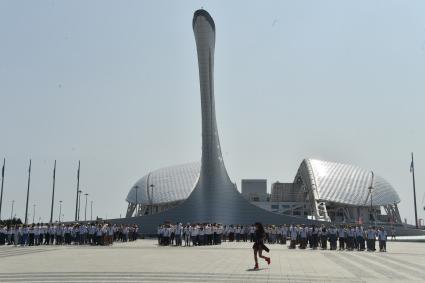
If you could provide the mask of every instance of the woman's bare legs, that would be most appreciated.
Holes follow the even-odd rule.
[[[260,247],[259,252],[259,257],[264,259],[269,265],[271,261],[270,262],[270,258],[262,255],[262,250]]]
[[[262,249],[261,247],[258,251],[260,259],[261,258],[265,259],[268,257],[263,256],[262,253]]]
[[[256,249],[254,249],[254,254],[255,266],[258,266],[258,261],[257,254],[258,250]]]

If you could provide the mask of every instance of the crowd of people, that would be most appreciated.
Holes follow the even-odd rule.
[[[114,225],[102,222],[103,223],[84,223],[62,224],[44,224],[42,223],[26,225],[8,225],[0,226],[0,245],[30,246],[49,245],[111,245],[116,241],[124,242],[137,240],[139,229],[137,225]]]
[[[287,245],[291,249],[299,248],[302,249],[310,248],[315,250],[319,248],[325,250],[329,248],[331,250],[342,250],[375,251],[377,240],[379,244],[379,251],[385,252],[388,234],[384,227],[380,227],[370,226],[365,228],[361,225],[319,226],[313,225],[268,225],[264,227],[265,233],[264,243]],[[225,225],[214,223],[208,223],[186,224],[179,223],[175,224],[167,223],[168,224],[159,225],[157,230],[158,244],[164,246],[187,246],[218,245],[225,241],[232,242],[255,242],[255,233],[256,229],[255,225]],[[394,231],[391,237],[395,237]]]
[[[102,222],[98,223],[51,224],[9,225],[0,225],[0,245],[30,246],[45,245],[110,245],[117,241],[122,242],[133,241],[137,239],[140,233],[138,225],[119,225]],[[378,227],[372,226],[365,228],[361,225],[320,226],[312,225],[265,225],[264,229],[265,235],[263,243],[287,245],[289,249],[320,249],[341,250],[376,251],[378,242],[380,251],[385,253],[388,234],[384,227]],[[162,246],[193,246],[218,245],[224,242],[256,242],[256,225],[224,225],[216,223],[178,224],[167,223],[158,226],[157,234],[158,238],[158,244]],[[395,234],[393,230],[390,237],[395,238]]]

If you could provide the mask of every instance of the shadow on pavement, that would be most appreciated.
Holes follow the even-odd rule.
[[[248,271],[257,271],[266,270],[269,268],[259,268],[257,269],[252,268],[245,270]]]

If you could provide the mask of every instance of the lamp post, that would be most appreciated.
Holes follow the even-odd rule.
[[[78,192],[78,208],[77,212],[78,211],[77,216],[77,220],[78,222],[80,218],[80,214],[81,200],[81,193],[84,191],[80,190]]]
[[[60,200],[59,203],[59,207],[60,205],[59,210],[59,217],[58,221],[60,224],[61,220],[61,214],[62,202],[64,201]]]
[[[31,173],[31,158],[30,160],[28,172],[28,183],[27,190],[26,201],[25,218],[24,224],[27,225],[28,223],[28,212],[29,196],[30,187]]]
[[[135,203],[136,207],[136,209],[135,207],[136,211],[136,216],[138,216],[138,190],[139,188],[136,184],[135,188],[136,192],[136,205]]]
[[[34,225],[35,218],[35,214],[36,204],[33,204],[33,217],[32,222]]]
[[[153,214],[153,191],[154,185],[152,184],[150,184],[151,193],[150,196],[150,200],[151,214]]]
[[[3,193],[4,183],[5,167],[5,157],[4,160],[2,168],[1,179],[2,179],[1,183],[0,200],[0,221],[1,219],[1,215],[3,199]]]
[[[416,196],[415,179],[414,161],[413,152],[411,154],[411,162],[410,171],[412,174],[413,187],[414,203],[415,222],[416,229],[418,229],[418,220],[417,211]]]
[[[90,220],[93,221],[93,217],[91,216],[93,216],[92,211],[93,213],[93,200],[91,200],[91,209]]]
[[[87,198],[89,194],[87,193],[83,194],[85,195],[85,223],[87,220]]]
[[[373,222],[375,221],[373,213],[373,194],[372,194],[374,178],[374,173],[372,170],[371,173],[372,176],[370,185],[368,189],[369,189],[370,203],[370,221]]]
[[[80,161],[78,162],[77,179],[77,189],[76,204],[75,217],[75,221],[78,221],[78,216],[79,210],[78,206],[80,190],[79,188],[80,176]]]
[[[56,159],[54,163],[53,176],[53,180],[52,195],[51,206],[50,223],[51,225],[53,222],[53,214],[54,204],[55,188],[56,171]]]
[[[11,214],[10,219],[10,220],[14,219],[11,217],[13,217],[13,213],[15,200],[12,200]]]

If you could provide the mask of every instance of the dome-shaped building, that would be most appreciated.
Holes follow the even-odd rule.
[[[300,165],[293,183],[293,192],[298,193],[298,200],[306,202],[306,210],[314,219],[341,222],[365,222],[378,220],[395,222],[399,223],[401,221],[397,206],[400,201],[399,197],[392,185],[383,178],[377,175],[371,170],[363,169],[353,165],[319,160],[315,159],[304,159]],[[381,213],[381,207],[385,212],[386,218]]]
[[[127,217],[130,217],[134,215],[146,215],[161,212],[178,205],[188,197],[194,188],[199,177],[200,171],[200,162],[194,162],[185,164],[162,168],[151,172],[144,176],[135,183],[128,194],[126,200],[129,203],[127,213]]]
[[[257,205],[280,214],[299,216],[322,221],[349,222],[367,222],[371,220],[397,223],[401,222],[397,206],[401,200],[394,188],[387,181],[370,170],[363,169],[353,165],[312,159],[304,159],[300,164],[293,183],[276,183],[272,185],[271,199],[268,204]],[[200,161],[156,170],[149,173],[136,182],[128,194],[127,199],[128,204],[127,216],[155,214],[177,206],[187,199],[193,190],[198,180],[200,172]],[[291,209],[278,209],[283,207]]]

